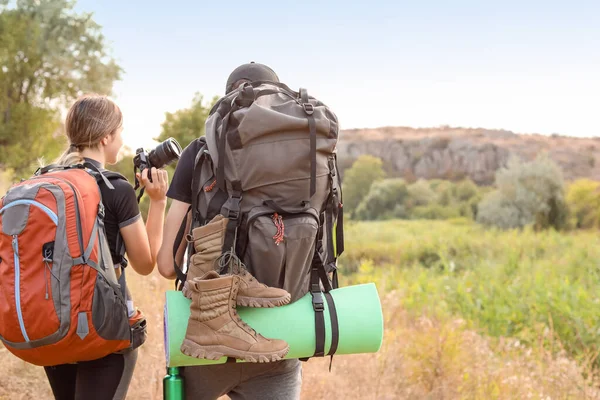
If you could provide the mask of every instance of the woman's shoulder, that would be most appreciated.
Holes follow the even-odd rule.
[[[102,183],[100,184],[102,197],[106,207],[113,210],[116,214],[120,214],[121,211],[128,210],[128,214],[139,212],[136,193],[134,188],[126,177],[110,171],[103,171],[103,172],[113,187],[113,189],[109,188],[106,184]]]
[[[134,188],[127,177],[117,172],[112,171],[108,170],[101,171],[108,180],[114,188],[120,192],[123,191],[130,192],[135,192]],[[103,182],[101,185],[102,188],[106,190],[112,190]]]

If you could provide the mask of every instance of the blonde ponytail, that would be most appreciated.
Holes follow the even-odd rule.
[[[70,145],[64,152],[55,162],[55,164],[62,165],[72,165],[84,162],[81,152],[83,149],[98,147],[102,139],[108,135],[114,135],[122,125],[123,118],[121,111],[117,105],[105,96],[94,94],[90,94],[80,97],[71,107],[67,115],[65,123],[66,135],[69,141]]]
[[[84,159],[79,151],[75,146],[71,145],[55,162],[56,165],[66,166],[83,163]]]

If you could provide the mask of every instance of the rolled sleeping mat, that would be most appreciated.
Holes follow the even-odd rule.
[[[383,340],[383,318],[381,304],[375,284],[370,283],[343,287],[330,291],[331,299],[327,299],[323,296],[323,319],[325,328],[324,355],[328,356],[332,343],[332,331],[337,333],[337,348],[334,355],[372,353],[379,351]],[[315,309],[313,305],[313,295],[309,292],[304,297],[293,303],[284,306],[272,308],[258,308],[238,307],[238,313],[245,322],[265,337],[285,340],[291,348],[285,359],[313,357],[317,344]],[[190,310],[190,300],[186,299],[180,291],[167,291],[164,312],[164,330],[167,367],[219,364],[227,361],[226,357],[216,361],[189,357],[180,352],[180,347],[185,337]],[[331,302],[335,305],[334,322],[337,316],[337,330],[332,328]]]

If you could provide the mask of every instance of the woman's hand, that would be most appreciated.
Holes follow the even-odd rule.
[[[140,182],[140,186],[145,188],[145,192],[149,195],[151,201],[166,201],[166,193],[168,189],[168,174],[166,170],[152,167],[151,172],[152,182],[148,178],[148,169],[144,169],[141,174],[136,172],[136,177]]]

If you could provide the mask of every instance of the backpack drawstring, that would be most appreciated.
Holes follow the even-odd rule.
[[[274,213],[272,218],[275,225],[277,229],[276,235],[272,237],[275,241],[276,245],[278,245],[283,242],[284,239],[285,227],[283,220],[283,219],[278,213]]]
[[[213,190],[217,183],[217,182],[216,178],[211,184],[205,187],[204,186],[204,191],[207,192],[209,192]]]

